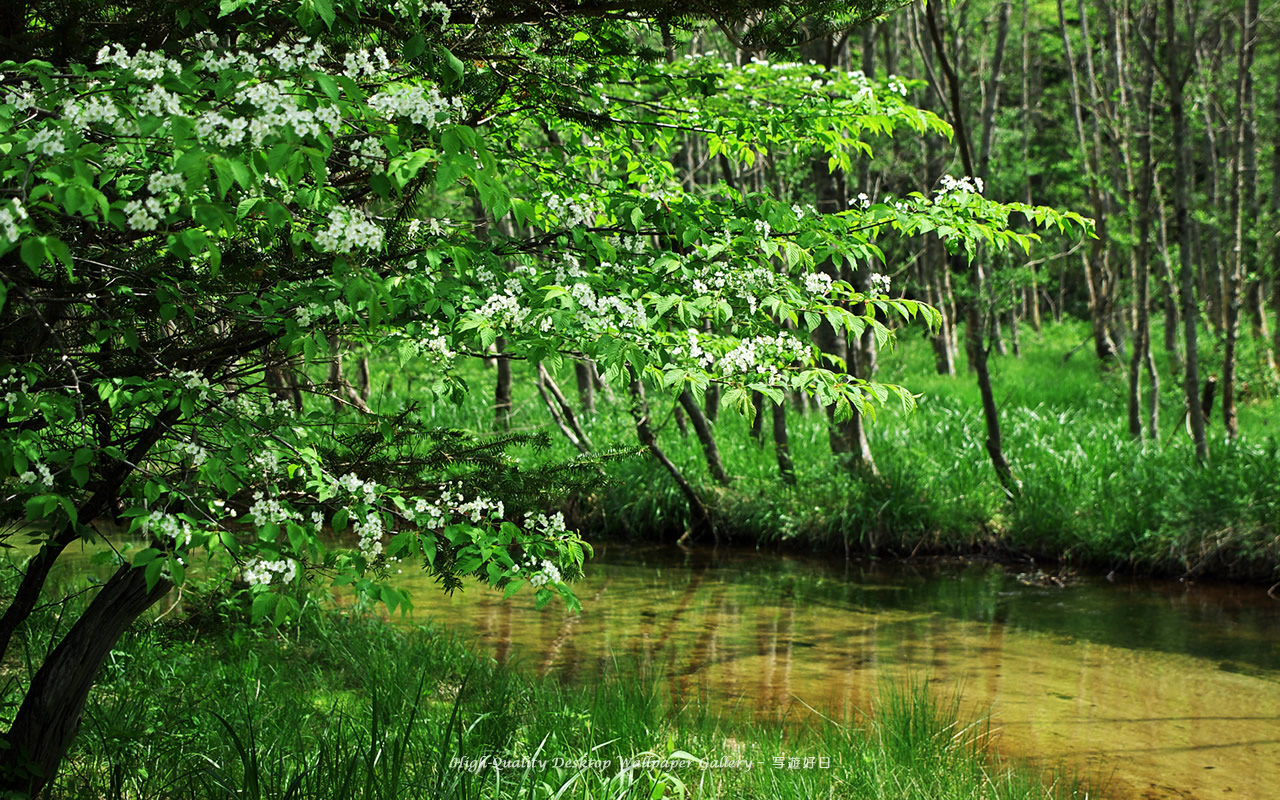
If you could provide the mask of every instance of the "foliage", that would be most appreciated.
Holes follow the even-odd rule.
[[[389,418],[336,411],[293,413],[281,401],[283,372],[332,357],[343,338],[437,365],[429,404],[464,391],[448,367],[459,354],[481,353],[503,336],[508,357],[556,363],[566,354],[592,359],[614,380],[634,368],[672,392],[723,382],[727,404],[748,411],[751,390],[780,401],[784,389],[809,392],[844,416],[896,391],[830,370],[812,344],[778,327],[785,322],[807,332],[826,321],[852,336],[871,326],[882,341],[889,333],[875,313],[934,314],[916,301],[864,296],[842,282],[814,281],[815,262],[872,258],[880,231],[935,232],[958,248],[976,240],[1026,246],[1029,236],[1007,227],[1012,210],[1040,224],[1083,225],[1075,215],[981,199],[970,186],[824,215],[724,186],[708,197],[681,191],[667,170],[673,131],[697,133],[732,159],[747,162],[779,141],[826,150],[833,168],[847,168],[864,132],[945,126],[902,105],[896,87],[795,66],[684,63],[668,69],[594,54],[591,61],[528,78],[602,82],[597,101],[558,107],[563,119],[530,108],[518,92],[493,88],[507,80],[511,61],[462,62],[446,46],[468,38],[441,5],[397,7],[406,27],[386,36],[354,21],[364,7],[230,2],[218,13],[178,15],[188,34],[161,50],[105,45],[93,64],[7,63],[3,171],[10,196],[3,240],[7,385],[3,457],[9,511],[44,527],[53,547],[92,533],[93,519],[113,511],[156,542],[131,558],[151,584],[182,581],[189,551],[225,547],[255,584],[292,580],[302,565],[382,597],[392,608],[404,599],[362,577],[383,558],[419,557],[450,586],[463,573],[515,588],[530,564],[571,602],[560,572],[580,569],[584,546],[555,519],[537,518],[528,504],[507,509],[509,479],[494,481],[490,494],[458,473],[482,455],[491,464],[507,441],[471,445],[424,430],[411,413]],[[507,218],[520,235],[492,236],[481,223],[441,215],[469,196],[494,220]],[[681,127],[693,110],[660,103],[696,83],[708,101],[697,128]],[[320,543],[324,526],[357,535],[359,551],[333,552]],[[530,157],[529,132],[542,127],[562,145],[552,158]],[[284,618],[292,607],[264,593],[256,609]],[[195,33],[204,22],[237,31],[236,41]],[[621,112],[604,112],[621,80]],[[348,404],[341,384],[317,388]],[[636,86],[662,87],[658,98],[640,97]],[[529,63],[552,64],[531,44]]]

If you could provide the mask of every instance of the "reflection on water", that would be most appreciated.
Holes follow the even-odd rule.
[[[996,566],[932,568],[831,564],[750,553],[710,553],[602,547],[578,589],[585,611],[573,616],[554,606],[536,612],[528,596],[501,603],[498,594],[477,589],[445,598],[434,583],[406,572],[401,577],[414,592],[417,617],[431,616],[473,634],[501,660],[513,659],[568,680],[603,671],[616,657],[633,658],[666,674],[676,697],[700,695],[723,707],[782,717],[808,714],[807,706],[848,719],[867,705],[881,681],[926,677],[944,693],[959,689],[970,712],[990,712],[1002,751],[1051,766],[1065,763],[1086,776],[1106,778],[1109,796],[1148,798],[1232,797],[1262,800],[1280,793],[1280,605],[1255,588],[1152,583],[1116,585],[1100,580],[1063,588],[1022,585]]]

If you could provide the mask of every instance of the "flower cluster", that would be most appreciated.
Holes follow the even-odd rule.
[[[957,179],[947,173],[940,180],[939,195],[956,194],[964,193],[971,194],[982,194],[984,187],[982,178],[971,178],[967,176]]]
[[[178,443],[176,447],[177,451],[191,457],[192,466],[199,467],[207,460],[208,454],[207,450],[196,442],[190,441]]]
[[[0,238],[9,243],[17,242],[20,236],[19,224],[28,219],[28,214],[18,198],[12,198],[10,204],[0,206]]]
[[[27,152],[37,152],[47,156],[59,155],[66,152],[63,130],[55,127],[47,126],[37,131],[27,142]]]
[[[378,487],[376,481],[363,481],[353,473],[348,473],[337,481],[337,485],[352,495],[361,494],[366,503],[373,504],[376,500]]]
[[[259,559],[246,566],[243,571],[242,575],[245,581],[251,585],[267,585],[272,583],[275,575],[279,575],[282,582],[287,583],[292,582],[297,572],[297,563],[289,558],[276,561],[264,561]]]
[[[785,332],[780,332],[773,336],[759,336],[744,340],[718,360],[717,367],[724,376],[762,373],[771,376],[778,374],[778,364],[786,364],[799,360],[805,360],[809,355],[809,350],[803,343]]]
[[[41,462],[36,462],[33,466],[35,471],[27,470],[19,478],[20,481],[27,484],[38,483],[40,488],[47,490],[52,488],[53,484],[53,476],[49,467],[45,464]]]
[[[416,86],[403,86],[393,89],[379,92],[368,99],[369,107],[387,117],[406,117],[416,124],[433,128],[449,120],[453,112],[461,109],[461,100],[457,98],[444,99],[436,87],[424,88]]]
[[[372,510],[363,521],[357,520],[354,524],[354,531],[358,537],[358,548],[365,558],[371,561],[381,556],[384,550],[384,546],[382,541],[384,533],[384,524],[380,513]]]
[[[336,206],[328,213],[329,227],[317,232],[314,237],[317,248],[324,252],[349,253],[356,249],[378,250],[382,247],[385,235],[383,230],[375,224],[369,215],[364,211],[343,206]]]
[[[501,518],[505,512],[504,503],[499,500],[495,501],[489,498],[480,496],[457,507],[457,512],[475,524],[493,518]]]
[[[163,512],[152,512],[145,520],[142,528],[144,533],[154,533],[158,539],[162,537],[172,541],[176,547],[183,548],[188,546],[192,539],[193,532],[190,524],[173,515]]]
[[[804,280],[805,290],[812,295],[825,296],[829,295],[832,289],[833,283],[832,278],[824,272],[814,272],[806,275]]]
[[[365,76],[371,76],[390,71],[391,66],[385,51],[379,46],[372,51],[359,50],[348,53],[344,58],[344,64],[345,74],[352,79],[358,79]]]
[[[326,128],[330,136],[340,132],[342,120],[341,113],[335,105],[322,104],[313,109],[299,105],[296,89],[290,84],[280,81],[269,81],[254,84],[245,89],[240,99],[254,106],[257,112],[248,123],[248,132],[254,147],[260,147],[267,136],[291,130],[299,137],[319,137]]]
[[[264,55],[272,60],[280,70],[286,72],[302,68],[316,70],[320,69],[320,61],[325,57],[326,53],[324,46],[318,41],[312,43],[309,37],[303,37],[291,44],[281,41],[264,51]]]
[[[250,507],[248,513],[251,523],[259,527],[265,526],[269,524],[282,524],[291,521],[294,517],[293,512],[284,506],[276,498],[265,498],[263,493],[260,489],[253,494],[254,502]]]
[[[179,382],[185,389],[198,391],[202,394],[212,390],[211,384],[204,376],[197,372],[189,370],[180,370],[173,373],[173,378]]]
[[[557,221],[566,228],[582,227],[594,224],[596,216],[596,212],[590,199],[585,194],[581,193],[572,197],[550,194],[544,198],[546,209],[553,221]]]
[[[13,106],[16,112],[24,112],[37,107],[37,101],[32,84],[26,81],[22,81],[8,89],[3,96],[5,105]]]
[[[539,562],[532,559],[525,563],[525,569],[534,571],[529,579],[530,584],[537,589],[549,583],[562,583],[562,577],[558,567],[548,559],[544,559]],[[513,566],[513,571],[519,572],[520,566],[517,564]]]
[[[125,203],[123,210],[127,217],[127,224],[131,229],[146,232],[154,231],[159,225],[164,211],[159,200],[153,196],[142,200],[137,199],[131,200]]]
[[[114,65],[133,72],[136,76],[145,81],[158,81],[167,73],[176,75],[182,71],[178,62],[160,53],[148,51],[145,47],[140,48],[134,55],[130,56],[123,46],[117,43],[104,45],[97,53],[97,62],[101,65]]]
[[[890,276],[885,275],[878,273],[872,273],[870,276],[870,286],[872,294],[887,294],[890,289],[891,280]]]
[[[115,126],[122,122],[122,115],[117,107],[110,97],[101,95],[92,95],[82,100],[69,99],[64,103],[62,112],[65,119],[78,129],[85,130],[95,124],[102,123]]]
[[[197,137],[201,140],[211,142],[221,147],[229,147],[237,144],[244,140],[249,128],[249,120],[244,116],[225,117],[217,112],[209,111],[200,115],[195,122],[195,129]]]
[[[367,169],[375,173],[385,172],[385,163],[388,153],[378,138],[369,137],[357,140],[351,144],[350,165],[356,169]]]
[[[524,519],[524,527],[528,531],[547,538],[558,538],[569,534],[562,512],[556,512],[549,515],[541,512],[526,512]]]

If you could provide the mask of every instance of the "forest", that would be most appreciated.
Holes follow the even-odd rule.
[[[1256,0],[886,0],[694,3],[543,0],[19,0],[0,10],[0,646],[0,784],[10,797],[583,797],[1171,797],[1224,790],[1263,797],[1280,751],[1245,745],[1251,710],[1274,700],[1280,664],[1265,648],[1280,587],[1280,367],[1280,21]],[[1093,760],[1017,727],[1059,697],[1086,697],[1132,679],[1195,717],[1239,722],[1210,765],[1146,729],[1102,735]],[[1016,712],[1013,690],[963,676],[1013,673],[1021,644],[1092,670],[1066,641],[1090,643],[1117,672],[1072,674]],[[1152,685],[1168,657],[1189,683]],[[997,630],[1008,662],[983,662]],[[1168,762],[1132,760],[1144,748],[1169,749]]]

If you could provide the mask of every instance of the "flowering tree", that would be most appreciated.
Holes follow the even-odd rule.
[[[7,735],[4,778],[12,788],[38,793],[65,754],[96,671],[126,626],[185,577],[191,559],[218,552],[237,565],[257,615],[283,619],[299,610],[293,595],[272,590],[306,579],[346,585],[395,609],[406,599],[377,579],[391,559],[416,559],[449,589],[473,575],[510,594],[529,584],[541,604],[557,596],[576,607],[570,585],[589,549],[558,515],[543,514],[551,494],[592,479],[591,461],[528,470],[503,455],[521,436],[482,438],[430,428],[419,406],[388,417],[360,409],[341,385],[307,383],[307,365],[325,362],[341,338],[428,364],[436,377],[422,403],[448,402],[466,390],[451,366],[505,338],[505,356],[555,364],[564,357],[593,360],[610,380],[642,378],[672,394],[721,384],[728,405],[750,413],[749,392],[807,391],[842,415],[907,391],[852,379],[812,346],[805,334],[821,324],[889,336],[874,312],[932,319],[931,308],[865,293],[814,269],[823,260],[874,260],[878,234],[936,232],[957,248],[976,240],[1025,246],[1030,238],[1006,227],[1015,210],[1042,224],[1083,224],[1074,215],[989,201],[968,184],[830,214],[726,186],[695,194],[680,187],[666,157],[678,136],[699,135],[730,159],[747,164],[771,147],[823,148],[837,170],[866,150],[863,133],[946,128],[938,119],[902,105],[899,84],[763,62],[740,69],[709,59],[658,66],[634,59],[634,31],[601,6],[527,22],[527,5],[225,0],[218,9],[145,4],[99,10],[115,30],[137,13],[164,30],[139,25],[139,40],[80,53],[77,42],[42,39],[55,25],[32,25],[33,59],[3,63],[0,115],[0,506],[39,546],[0,622],[0,652],[31,613],[57,555],[75,541],[102,537],[118,546],[119,566],[34,677]],[[761,12],[743,42],[785,41],[796,26]],[[291,370],[332,404],[287,403],[284,376]],[[508,223],[508,235],[487,234],[471,208]],[[654,17],[638,2],[621,16]],[[140,537],[147,545],[129,550],[115,541]]]

